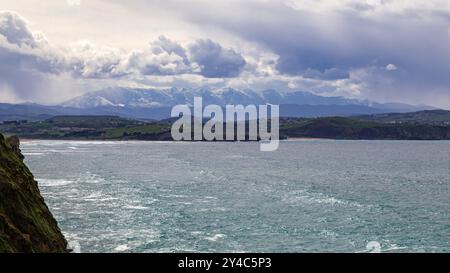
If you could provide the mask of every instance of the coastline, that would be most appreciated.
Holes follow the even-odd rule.
[[[24,156],[20,148],[20,140],[16,137],[5,138],[0,133],[0,247],[0,253],[65,253],[69,252],[67,242],[58,225],[58,223],[50,211],[39,189],[38,183],[28,167],[24,162]]]
[[[64,141],[87,142],[85,141],[94,142],[103,142],[107,141],[114,142],[151,142],[170,143],[189,142],[187,143],[196,142],[219,143],[225,143],[248,142],[252,143],[255,142],[257,143],[261,141],[185,141],[165,140],[125,139],[91,139],[69,138],[24,138],[19,136],[21,143],[27,143],[35,141]],[[450,141],[449,139],[364,139],[332,138],[324,138],[302,137],[288,137],[290,138],[280,139],[281,142],[298,141],[321,141],[325,140],[334,141],[397,141],[420,142],[446,142]]]

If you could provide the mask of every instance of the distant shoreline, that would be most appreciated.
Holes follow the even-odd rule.
[[[126,141],[130,140],[145,141],[173,141],[171,130],[172,122],[152,122],[148,123],[136,120],[132,120],[111,116],[58,116],[44,121],[19,124],[0,124],[0,131],[8,135],[16,135],[24,139],[37,140],[98,141]],[[433,120],[438,118],[434,116],[426,123],[385,123],[355,118],[333,117],[308,119],[302,118],[281,118],[279,128],[279,139],[291,141],[300,140],[304,141],[321,139],[344,140],[450,140],[450,125],[445,126],[433,124]],[[423,113],[413,113],[420,121]],[[251,134],[246,127],[246,139]],[[227,140],[218,140],[217,142],[227,142]],[[225,133],[222,138],[227,138]]]
[[[260,141],[186,141],[164,140],[151,140],[129,139],[55,139],[33,138],[22,138],[19,136],[21,143],[24,143],[36,141],[64,141],[87,142],[103,142],[107,141],[112,142],[165,142],[169,143],[174,142],[193,142],[216,143],[235,143],[240,142],[245,143],[249,142],[251,143]],[[416,139],[418,140],[412,139],[353,139],[331,138],[314,138],[304,137],[306,138],[298,137],[293,138],[281,139],[279,140],[283,142],[296,141],[316,141],[320,140],[341,141],[400,141],[423,142],[445,142],[450,140],[444,139]]]

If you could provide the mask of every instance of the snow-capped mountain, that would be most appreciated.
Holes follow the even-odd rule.
[[[65,115],[111,115],[134,119],[150,120],[158,120],[170,118],[173,105],[182,104],[193,105],[194,97],[199,96],[203,98],[204,105],[215,104],[223,106],[228,104],[235,105],[240,104],[244,105],[253,104],[280,104],[280,115],[286,117],[310,117],[367,115],[385,113],[401,113],[436,109],[431,107],[392,103],[383,104],[367,101],[354,100],[341,97],[324,97],[305,92],[297,92],[285,93],[274,90],[257,91],[226,88],[214,89],[206,87],[194,89],[188,88],[179,89],[173,88],[163,90],[153,89],[111,88],[89,93],[71,100],[61,105],[49,106],[30,104],[15,105],[9,104],[0,104],[0,120],[16,120],[20,119],[35,120],[43,120],[52,116]]]
[[[212,89],[210,88],[199,88],[195,89],[185,88],[180,89],[176,88],[166,89],[143,89],[121,88],[108,88],[103,90],[92,92],[65,102],[62,106],[78,108],[91,108],[109,106],[146,108],[169,107],[179,104],[193,105],[194,97],[202,97],[205,104],[215,104],[223,106],[229,104],[235,105],[240,104],[244,105],[255,104],[282,104],[305,105],[363,105],[366,103],[360,101],[347,99],[342,97],[325,97],[319,96],[306,92],[300,92],[284,93],[273,90],[266,90],[260,92],[248,89],[244,90],[240,90],[229,88]]]

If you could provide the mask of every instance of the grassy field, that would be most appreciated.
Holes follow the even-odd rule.
[[[107,129],[105,132],[105,137],[113,139],[126,137],[147,134],[155,134],[170,130],[170,128],[168,125],[158,124],[145,124],[147,125],[143,125],[128,127],[124,127],[111,129]]]

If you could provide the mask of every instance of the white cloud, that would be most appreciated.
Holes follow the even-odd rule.
[[[47,43],[45,38],[42,33],[37,32],[33,32],[29,29],[27,21],[17,13],[12,11],[0,11],[0,34],[8,43],[16,45],[19,47],[23,47],[36,48],[43,45]]]
[[[245,65],[245,59],[238,53],[232,49],[226,49],[216,42],[198,39],[185,45],[162,36],[152,42],[146,48],[129,50],[106,46],[100,46],[85,40],[61,46],[52,45],[42,33],[31,30],[30,25],[25,18],[14,12],[8,11],[1,11],[0,17],[0,70],[6,71],[0,75],[0,82],[9,89],[3,88],[1,101],[10,101],[35,99],[38,95],[39,89],[45,89],[49,86],[56,86],[49,79],[55,80],[55,75],[61,78],[70,75],[72,79],[66,82],[91,79],[97,81],[101,79],[114,81],[119,84],[123,78],[129,81],[141,81],[146,77],[164,77],[180,75],[198,75],[205,78],[233,77],[238,76]],[[15,97],[12,96],[11,90],[15,90]],[[206,84],[208,81],[200,81]],[[193,78],[198,80],[198,76]]]
[[[126,64],[127,68],[143,75],[168,75],[189,74],[198,73],[199,69],[198,65],[190,61],[188,58],[186,50],[181,44],[171,40],[164,36],[160,36],[156,41],[150,43],[150,48],[145,50],[133,50],[127,57]]]
[[[66,0],[67,4],[70,6],[80,6],[82,2],[80,1],[82,0]]]
[[[0,0],[0,7],[15,9],[31,21],[32,25],[19,15],[8,12],[0,14],[0,39],[1,79],[14,91],[17,98],[32,98],[39,97],[28,93],[38,92],[37,87],[45,89],[50,76],[54,79],[64,76],[78,82],[88,82],[97,88],[97,84],[140,84],[164,86],[210,85],[237,86],[259,89],[274,88],[286,90],[303,90],[326,94],[341,94],[360,98],[428,103],[441,103],[449,93],[450,45],[449,32],[450,0],[285,0],[281,1],[259,0],[242,1],[170,0],[163,1],[147,0],[96,0],[84,1],[79,8],[69,7],[66,1],[56,0]],[[27,77],[37,82],[31,90],[18,79]],[[45,36],[34,29],[44,30]],[[74,42],[82,39],[90,41]]]
[[[315,12],[340,11],[352,11],[364,15],[384,15],[388,13],[395,14],[416,14],[429,15],[429,12],[444,11],[450,11],[450,3],[446,0],[433,0],[429,1],[417,0],[286,0],[284,4],[299,10],[306,10]]]
[[[386,70],[390,71],[394,71],[398,69],[396,65],[392,64],[389,64],[386,66]]]
[[[127,76],[131,74],[145,76],[156,75],[160,76],[186,74],[199,74],[209,78],[238,76],[245,63],[245,59],[238,53],[231,49],[225,49],[219,44],[210,40],[197,40],[186,47],[161,35],[156,41],[151,42],[149,47],[145,49],[136,49],[129,51],[118,48],[103,46],[98,46],[88,41],[81,41],[61,47],[52,46],[41,33],[31,31],[28,23],[23,17],[13,12],[5,11],[0,13],[0,47],[11,51],[10,58],[14,55],[18,63],[27,58],[27,65],[43,72],[51,72],[58,73],[67,72],[72,73],[75,77],[88,78],[117,78]]]

